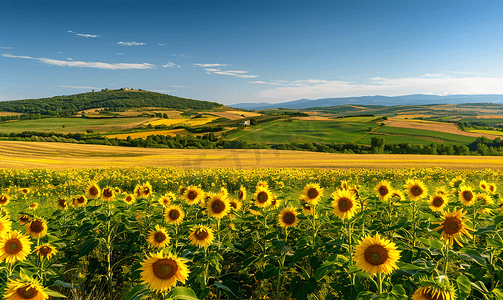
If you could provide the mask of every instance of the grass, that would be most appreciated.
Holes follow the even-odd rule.
[[[45,132],[68,133],[85,133],[89,128],[95,132],[104,132],[123,129],[133,124],[145,122],[151,118],[143,117],[136,117],[134,118],[109,118],[105,119],[67,118],[53,118],[33,120],[26,120],[2,123],[0,125],[0,132],[7,133],[29,131]]]
[[[399,143],[404,143],[428,145],[434,142],[453,145],[462,144],[467,144],[472,142],[477,138],[441,132],[416,129],[401,128],[385,126],[374,129],[373,133],[366,136],[357,142],[361,144],[371,144],[371,138],[377,136],[384,137],[386,143],[398,144]],[[377,135],[378,133],[384,134],[386,135]]]
[[[247,142],[256,143],[290,143],[295,142],[299,143],[312,142],[321,142],[325,143],[340,142],[348,143],[356,140],[366,134],[369,127],[376,127],[375,123],[367,123],[358,118],[344,119],[330,121],[306,121],[296,120],[289,122],[278,120],[251,127],[247,129],[228,136],[228,139],[242,140]]]
[[[464,130],[468,132],[469,132],[485,134],[489,134],[494,135],[503,136],[503,132],[502,131],[492,130],[488,130],[470,129]]]

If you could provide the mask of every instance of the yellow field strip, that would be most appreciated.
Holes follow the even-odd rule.
[[[370,168],[375,169],[398,168],[439,167],[456,170],[463,169],[503,169],[503,158],[496,157],[405,155],[368,154],[364,155],[350,154],[339,154],[293,151],[266,150],[260,149],[156,149],[56,143],[39,143],[7,141],[0,141],[0,168],[86,168],[146,166],[196,168],[208,167],[212,168],[231,167],[248,169],[273,167],[278,168],[288,167],[341,169],[354,168]]]

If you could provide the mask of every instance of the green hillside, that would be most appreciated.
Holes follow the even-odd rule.
[[[91,92],[73,95],[56,96],[48,98],[6,101],[0,102],[0,111],[48,115],[71,115],[83,110],[98,108],[107,108],[112,111],[120,111],[133,108],[148,107],[155,107],[173,109],[181,109],[185,110],[189,109],[208,110],[223,106],[214,102],[202,101],[178,97],[154,92],[134,90],[121,90],[103,90],[99,92]]]

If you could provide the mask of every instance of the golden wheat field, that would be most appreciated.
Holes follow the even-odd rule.
[[[0,142],[0,288],[8,299],[45,299],[63,297],[71,299],[310,299],[425,299],[448,300],[471,299],[500,299],[503,295],[503,203],[501,195],[503,171],[499,170],[500,160],[490,157],[460,157],[377,155],[363,156],[281,151],[229,150],[198,151],[143,149],[54,143]],[[444,164],[451,168],[442,168],[431,164]]]

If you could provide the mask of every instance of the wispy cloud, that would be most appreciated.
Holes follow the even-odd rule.
[[[178,65],[173,63],[174,62],[169,62],[164,65],[162,65],[162,67],[169,68],[176,67],[180,68],[182,67]]]
[[[72,58],[67,58],[67,60],[74,61]]]
[[[74,67],[81,67],[103,69],[115,70],[132,69],[150,69],[155,68],[155,65],[146,63],[139,64],[123,63],[113,63],[95,62],[73,61],[69,61],[57,60],[46,58],[36,58],[28,56],[18,56],[7,54],[2,54],[2,56],[12,58],[20,58],[25,59],[36,60],[46,64],[52,65]]]
[[[77,36],[89,38],[93,38],[100,37],[100,35],[87,34],[77,33],[73,31],[70,30],[66,32],[73,33]]]
[[[68,86],[60,85],[56,85],[56,87],[64,88],[81,89],[102,89],[98,87],[79,86]]]
[[[196,63],[193,65],[198,66],[205,68],[210,67],[227,66],[227,64],[200,64]]]
[[[116,43],[119,45],[130,46],[145,45],[145,43],[132,42],[121,42],[123,41]]]
[[[157,45],[161,46],[164,46],[166,44],[164,43],[161,43]]]
[[[125,53],[114,53],[117,55],[123,55]]]
[[[254,97],[261,98],[275,99],[277,101],[283,101],[294,100],[302,98],[314,99],[336,97],[371,96],[379,95],[388,96],[395,96],[415,94],[449,95],[456,94],[503,94],[503,78],[473,77],[453,77],[442,74],[425,74],[417,77],[411,77],[391,79],[380,77],[370,78],[367,83],[357,83],[346,81],[338,81],[314,79],[291,81],[293,82],[282,82],[279,87],[264,90],[253,94]],[[264,81],[253,81],[249,83],[260,84],[272,84]]]
[[[1,49],[6,49],[9,50],[14,48],[12,47],[8,47],[0,46]]]
[[[180,86],[172,85],[169,87],[178,88],[184,88],[184,86]]]

